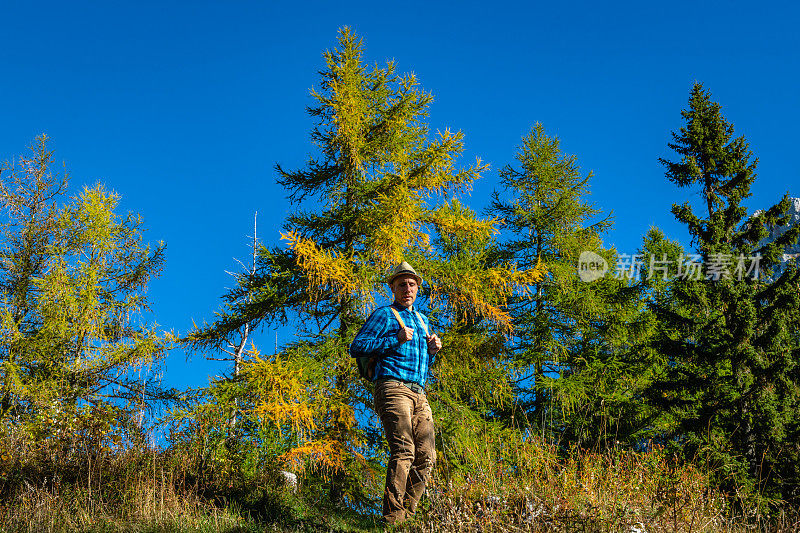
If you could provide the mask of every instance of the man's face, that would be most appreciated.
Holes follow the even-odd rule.
[[[407,307],[411,306],[414,302],[417,296],[418,288],[419,288],[416,280],[413,276],[407,275],[403,275],[396,278],[392,283],[391,287],[395,300],[395,302],[402,306]]]

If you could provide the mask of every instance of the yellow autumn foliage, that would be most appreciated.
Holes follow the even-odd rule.
[[[357,80],[345,75],[344,79],[332,78],[329,83],[330,97],[327,102],[335,111],[332,116],[333,123],[336,133],[336,138],[341,147],[340,152],[345,162],[353,169],[358,169],[362,164],[361,150],[363,145],[368,116],[366,112],[369,103],[365,100],[362,88]],[[333,56],[328,56],[328,66],[333,70],[336,66],[333,61]],[[360,58],[360,53],[347,61],[359,62]],[[352,73],[347,69],[341,69],[345,74]]]
[[[398,263],[404,259],[404,251],[410,247],[417,245],[425,241],[425,237],[418,231],[419,205],[420,198],[418,192],[408,190],[404,188],[399,188],[394,192],[379,194],[376,200],[375,225],[368,242],[371,258],[376,264],[383,265],[387,268]]]
[[[482,220],[474,218],[460,217],[444,217],[436,221],[442,233],[454,235],[471,235],[488,236],[497,233],[496,225],[496,221],[493,219]]]
[[[499,221],[493,218],[489,219],[478,219],[472,210],[464,207],[458,199],[454,197],[449,203],[444,204],[430,214],[429,222],[436,227],[439,234],[446,238],[471,241],[484,241],[498,233],[497,226]]]
[[[408,185],[410,189],[417,190],[424,196],[429,197],[447,192],[467,192],[471,187],[472,182],[480,177],[480,173],[488,168],[478,157],[475,166],[458,171],[454,171],[454,161],[463,150],[463,132],[452,133],[448,128],[443,132],[439,130],[437,138],[426,146],[422,159],[425,160],[432,156],[426,164],[424,172],[414,173],[409,178]]]
[[[354,262],[351,258],[333,251],[320,249],[313,240],[304,238],[293,230],[285,234],[281,233],[281,239],[289,241],[289,246],[295,253],[298,266],[305,272],[309,285],[309,293],[313,296],[318,296],[326,290],[332,291],[339,300],[351,294],[356,293],[369,297],[356,277],[353,267]]]
[[[288,468],[295,472],[302,472],[307,466],[312,465],[332,473],[344,471],[345,467],[344,459],[347,452],[340,441],[325,438],[311,441],[301,446],[296,447],[280,456],[279,460],[285,464]]]
[[[462,312],[469,309],[498,326],[503,332],[510,333],[513,329],[512,318],[507,309],[507,298],[516,290],[525,295],[529,295],[531,286],[543,279],[546,269],[540,258],[534,270],[519,271],[513,265],[505,268],[494,268],[458,273],[457,278],[442,280],[442,282],[432,284],[432,300],[446,296],[452,307]],[[487,294],[495,295],[493,298],[487,298]]]
[[[261,359],[256,351],[251,362],[248,362],[243,369],[244,376],[258,387],[259,395],[259,400],[252,409],[252,414],[262,422],[271,422],[276,425],[281,435],[283,426],[288,425],[298,434],[308,433],[316,429],[315,411],[311,405],[306,399],[305,388],[302,377],[302,369],[294,367],[278,359],[272,362]]]
[[[342,403],[337,403],[329,407],[328,415],[333,425],[346,431],[349,431],[354,426],[356,422],[353,408],[349,405]]]

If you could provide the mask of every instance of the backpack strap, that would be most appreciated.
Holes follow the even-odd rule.
[[[426,337],[431,335],[429,334],[428,328],[422,316],[419,312],[415,310],[414,312],[415,312],[420,323],[425,333]]]
[[[390,308],[398,322],[401,328],[405,328],[406,327],[398,311],[392,306],[390,306]]]
[[[425,333],[426,337],[430,335],[427,327],[424,320],[418,311],[414,310],[413,312],[415,313]],[[406,327],[398,311],[391,305],[390,308],[395,316],[401,328],[405,328]]]

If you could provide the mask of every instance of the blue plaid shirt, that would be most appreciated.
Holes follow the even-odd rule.
[[[380,307],[371,314],[358,332],[349,349],[351,357],[358,357],[378,355],[373,380],[390,377],[408,382],[414,382],[424,387],[428,376],[431,357],[428,353],[426,335],[420,320],[425,321],[425,326],[429,327],[427,317],[414,311],[413,307],[405,308],[394,303],[390,306]],[[402,344],[398,341],[397,336],[400,326],[390,307],[393,307],[398,311],[406,327],[412,328],[414,332],[412,339]]]

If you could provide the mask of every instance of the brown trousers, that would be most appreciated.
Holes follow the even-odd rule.
[[[399,523],[415,512],[436,459],[433,418],[431,410],[424,393],[415,393],[401,383],[394,381],[381,381],[376,384],[375,393],[375,410],[381,420],[390,451],[383,502],[383,516],[387,523]]]

